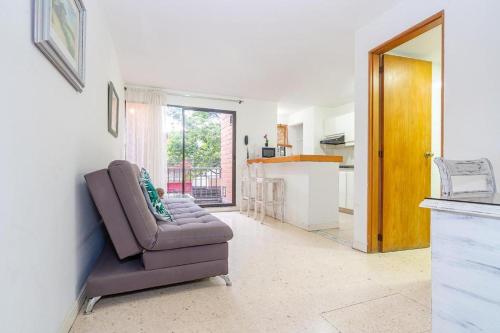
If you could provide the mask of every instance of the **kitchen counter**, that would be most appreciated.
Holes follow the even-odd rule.
[[[432,332],[500,332],[500,321],[498,317],[500,301],[500,194],[495,195],[461,196],[438,198],[427,198],[421,203],[421,207],[431,209],[432,275]]]
[[[257,163],[277,163],[300,162],[332,162],[339,163],[343,161],[343,156],[321,155],[293,155],[289,156],[268,158],[262,158],[246,160],[248,164]]]
[[[338,227],[339,215],[338,209],[339,195],[339,165],[342,160],[342,156],[308,155],[295,155],[284,157],[266,158],[249,160],[248,164],[261,163],[264,169],[265,177],[274,178],[283,178],[285,182],[285,212],[284,221],[309,231],[326,229]]]

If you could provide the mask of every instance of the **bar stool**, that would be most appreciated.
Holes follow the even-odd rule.
[[[255,178],[255,197],[254,218],[257,219],[258,211],[260,207],[261,219],[261,223],[263,223],[266,213],[266,209],[268,205],[272,205],[273,209],[273,217],[276,218],[276,207],[278,206],[280,210],[280,218],[281,222],[284,222],[284,210],[285,182],[283,178],[267,178],[264,173],[264,169],[261,163],[255,164],[254,165],[256,177]],[[272,198],[268,198],[269,190],[269,185],[271,185],[272,192]]]
[[[249,166],[246,161],[245,161],[241,169],[241,188],[240,209],[240,213],[243,213],[244,210],[246,210],[246,215],[249,216],[250,210],[252,206],[252,203],[255,199],[254,191],[255,185],[254,186],[255,180],[255,175],[252,176],[251,172],[251,168]],[[246,203],[246,209],[244,209],[244,203]]]

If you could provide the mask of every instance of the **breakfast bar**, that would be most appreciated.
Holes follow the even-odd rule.
[[[292,156],[252,159],[247,161],[247,164],[262,163],[266,177],[284,178],[285,184],[285,222],[292,224],[308,231],[335,228],[339,226],[338,200],[339,190],[339,166],[342,161],[342,156],[320,155],[292,155]]]

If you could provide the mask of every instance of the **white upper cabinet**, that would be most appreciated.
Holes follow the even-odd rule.
[[[348,113],[326,119],[324,127],[325,135],[330,135],[340,133],[344,133],[345,137],[346,145],[353,145],[354,143],[355,133],[354,112],[350,112]]]

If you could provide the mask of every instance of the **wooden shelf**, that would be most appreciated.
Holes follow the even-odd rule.
[[[278,142],[277,146],[282,147],[292,148],[292,145],[288,144],[279,144]]]
[[[277,142],[278,142],[277,146],[289,147],[288,146],[288,125],[282,124],[277,124]]]
[[[280,157],[268,158],[262,158],[247,160],[247,164],[258,163],[278,163],[299,162],[332,162],[339,163],[343,161],[343,156],[321,155],[293,155],[291,156]]]

